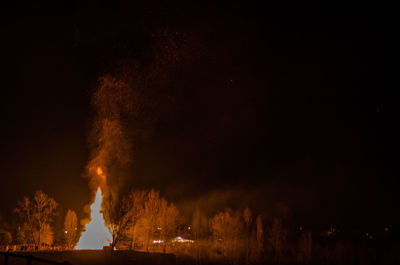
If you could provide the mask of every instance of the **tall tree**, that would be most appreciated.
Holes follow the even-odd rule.
[[[230,209],[228,209],[223,212],[221,212],[214,216],[212,220],[212,228],[215,241],[222,243],[217,247],[221,248],[223,255],[229,259],[234,263],[237,263],[240,255],[240,243],[243,242],[242,237],[244,226],[242,216],[240,212],[233,211]]]
[[[131,220],[130,216],[133,205],[128,196],[121,197],[117,199],[113,200],[111,194],[108,199],[107,207],[108,209],[108,216],[110,223],[111,230],[112,236],[111,249],[113,249],[121,240],[130,224]]]
[[[52,242],[52,234],[50,225],[53,220],[54,214],[57,204],[55,200],[40,190],[39,190],[34,193],[33,199],[26,197],[21,201],[19,203],[19,207],[15,208],[15,212],[19,215],[22,221],[26,227],[29,233],[29,235],[33,243],[40,248],[41,242],[49,243],[51,237]]]
[[[262,220],[262,216],[258,214],[257,219],[257,229],[256,233],[257,249],[257,255],[255,255],[259,258],[261,257],[264,251],[264,233]]]
[[[10,244],[12,240],[12,236],[10,232],[8,231],[11,231],[11,228],[9,224],[0,216],[0,248],[2,245],[4,249],[6,246],[6,245]]]
[[[11,243],[12,239],[12,236],[10,232],[3,230],[0,229],[0,247],[6,248],[4,247]]]
[[[206,256],[209,249],[208,240],[209,219],[203,214],[199,208],[196,208],[193,214],[191,232],[192,230],[193,239],[194,239],[192,251],[196,261],[196,264],[200,264],[202,263],[202,259]]]
[[[110,194],[106,207],[108,208],[108,216],[110,224],[113,239],[111,245],[113,248],[123,240],[130,240],[129,248],[132,249],[134,245],[134,233],[136,224],[139,219],[143,216],[144,212],[144,204],[147,193],[142,190],[133,191],[129,194],[121,197],[114,201]]]
[[[157,191],[151,190],[151,191],[147,193],[144,210],[146,220],[148,229],[147,234],[146,250],[148,253],[149,249],[149,246],[150,240],[153,235],[154,231],[154,228],[157,222],[157,218],[159,215],[160,205],[161,201],[160,199],[159,192]]]
[[[17,244],[26,244],[27,242],[25,234],[25,230],[24,227],[18,226],[16,231],[15,234],[14,242]]]
[[[65,219],[64,224],[65,242],[68,249],[73,249],[77,243],[77,228],[78,222],[76,213],[72,210],[68,210]]]
[[[277,218],[274,218],[272,225],[270,229],[268,239],[273,261],[279,263],[280,263],[284,245],[284,242],[286,238],[287,232],[285,228],[283,227],[281,219]]]
[[[131,242],[129,247],[130,249],[134,249],[135,245],[135,241],[136,225],[141,217],[144,215],[144,210],[145,206],[144,206],[147,193],[146,191],[142,190],[138,190],[136,191],[132,191],[129,196],[133,206],[131,210],[130,220]]]
[[[250,228],[252,221],[252,217],[250,209],[246,207],[244,210],[243,215],[244,220],[246,225],[246,265],[250,264],[249,263],[249,253],[250,235]]]
[[[174,204],[170,203],[168,203],[163,197],[160,201],[159,217],[157,219],[158,223],[158,227],[160,231],[160,237],[163,241],[163,252],[167,251],[166,250],[167,243],[169,238],[174,237],[177,229],[177,220],[179,212],[178,211]]]
[[[312,248],[312,237],[311,232],[306,232],[308,233],[302,233],[302,237],[299,243],[299,252],[301,261],[306,264],[310,262],[311,258]]]
[[[207,238],[208,234],[208,218],[203,214],[199,208],[196,208],[196,209],[193,214],[192,223],[192,231],[194,240],[196,241]]]

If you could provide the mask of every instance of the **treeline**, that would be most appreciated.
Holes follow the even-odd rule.
[[[228,208],[210,217],[206,217],[199,209],[195,209],[192,220],[192,236],[194,240],[192,246],[189,248],[182,246],[176,251],[182,252],[193,259],[198,264],[212,263],[216,262],[220,263],[239,264],[250,264],[263,263],[268,260],[274,263],[280,263],[284,254],[284,244],[286,243],[287,231],[283,226],[282,220],[278,218],[274,218],[271,224],[267,226],[261,215],[254,215],[250,209],[246,208],[242,210],[233,210]],[[304,251],[304,258],[307,254],[308,249]]]
[[[398,264],[400,249],[386,240],[372,246],[370,238],[355,242],[335,239],[335,235],[331,230],[321,240],[321,236],[313,238],[311,233],[303,229],[289,230],[288,220],[283,216],[266,219],[246,208],[240,210],[226,209],[210,216],[200,209],[193,209],[193,216],[182,216],[175,205],[161,197],[158,191],[150,190],[135,190],[123,196],[105,196],[103,203],[103,214],[112,236],[110,244],[113,248],[122,249],[176,253],[178,264],[346,264],[394,264]],[[84,228],[78,221],[77,215],[73,210],[69,210],[62,216],[56,216],[57,201],[41,191],[36,191],[31,198],[25,197],[14,210],[19,220],[10,226],[0,218],[0,250],[5,251],[9,245],[28,246],[28,248],[15,250],[33,250],[50,249],[57,250],[74,249]],[[63,227],[55,226],[55,217],[63,219]]]
[[[153,241],[156,239],[164,243],[163,245],[164,251],[171,238],[176,237],[179,229],[182,226],[178,219],[180,214],[174,204],[168,202],[160,196],[158,191],[150,190],[139,190],[130,192],[128,195],[115,198],[109,194],[103,202],[103,215],[112,236],[110,240],[110,245],[119,249],[135,249],[139,247],[147,251],[152,250]],[[40,190],[35,192],[32,197],[24,197],[22,201],[18,202],[18,206],[14,210],[18,217],[17,221],[14,225],[10,225],[5,222],[0,220],[0,246],[15,245],[34,245],[36,250],[56,246],[63,249],[73,249],[76,245],[84,229],[84,224],[80,226],[76,213],[72,210],[68,210],[65,215],[64,224],[62,231],[56,231],[54,224],[58,203],[52,198]],[[55,235],[63,235],[57,239]],[[62,230],[59,226],[57,230]]]
[[[109,225],[110,231],[112,235],[112,240],[111,244],[112,248],[123,249],[135,249],[139,248],[147,251],[152,250],[154,241],[157,241],[163,248],[164,253],[172,239],[178,236],[179,232],[182,228],[182,224],[178,209],[176,208],[174,204],[169,202],[160,196],[158,191],[135,190],[125,196],[115,199],[110,195],[104,204],[106,221]]]
[[[261,215],[254,215],[249,208],[238,210],[226,209],[212,216],[207,216],[199,209],[195,209],[191,217],[182,216],[175,205],[161,197],[158,191],[150,190],[135,190],[123,196],[105,196],[103,203],[103,215],[112,236],[110,244],[112,248],[148,251],[170,252],[187,257],[199,264],[216,261],[247,264],[260,262],[266,259],[280,263],[285,253],[287,231],[283,226],[281,219],[275,218],[271,224],[267,226]],[[18,221],[13,227],[5,226],[0,231],[0,245],[22,245],[27,244],[34,245],[36,250],[45,249],[55,245],[57,249],[74,249],[85,226],[79,224],[76,213],[71,209],[65,213],[63,230],[58,232],[54,225],[58,203],[42,191],[36,191],[32,197],[25,197],[14,210],[18,217]],[[310,256],[312,240],[309,234],[303,237],[301,244],[301,259],[306,260]],[[55,234],[63,237],[55,239]]]
[[[4,246],[9,245],[27,245],[34,246],[33,249],[38,249],[45,246],[52,246],[54,239],[53,224],[58,204],[55,200],[40,190],[37,190],[32,197],[25,197],[20,201],[18,202],[18,206],[13,210],[17,217],[18,218],[13,220],[13,224],[11,225],[4,220],[0,222],[0,245]],[[77,236],[77,218],[74,211],[69,210],[66,216],[65,225],[65,241],[67,243],[72,234],[75,234],[73,241]]]
[[[264,232],[262,216],[252,216],[250,209],[246,208],[243,212],[235,211],[228,209],[219,213],[212,217],[205,216],[199,209],[195,209],[192,217],[186,217],[181,216],[176,206],[161,197],[158,191],[150,190],[135,190],[126,195],[118,197],[107,195],[103,202],[103,215],[112,236],[110,244],[118,249],[139,249],[147,251],[158,250],[172,252],[176,251],[193,255],[200,259],[214,255],[236,260],[244,255],[247,261],[258,259],[264,252]],[[18,245],[27,244],[36,245],[38,250],[44,246],[58,245],[68,249],[74,249],[85,226],[79,224],[75,211],[69,209],[65,214],[63,228],[55,228],[54,222],[56,215],[56,209],[59,204],[51,197],[39,190],[31,197],[25,197],[20,201],[14,211],[18,217],[17,221],[12,226],[3,224],[0,228],[0,245]],[[280,250],[284,233],[278,224],[273,227],[274,235],[271,243],[274,247],[274,251],[278,253]],[[62,239],[54,237],[62,234]],[[190,252],[185,249],[189,246]]]

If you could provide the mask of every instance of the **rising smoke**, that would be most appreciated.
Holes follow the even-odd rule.
[[[173,79],[177,68],[185,63],[194,53],[189,43],[193,44],[191,35],[163,30],[153,35],[154,43],[149,50],[149,59],[145,62],[140,63],[135,58],[118,62],[118,66],[110,73],[102,74],[99,78],[96,86],[91,95],[91,103],[94,110],[94,119],[92,131],[89,138],[91,152],[89,161],[86,170],[86,175],[89,179],[89,185],[93,195],[97,188],[101,187],[106,197],[111,194],[113,198],[117,198],[119,192],[124,186],[124,180],[128,177],[133,177],[130,167],[134,159],[134,153],[135,141],[139,138],[148,137],[159,118],[159,114],[162,110],[171,109],[174,94],[169,85]]]
[[[90,186],[92,190],[96,190],[99,186],[107,193],[118,188],[121,183],[115,182],[118,178],[117,174],[123,174],[124,170],[129,164],[131,153],[131,142],[128,134],[123,124],[124,117],[128,117],[132,110],[131,89],[127,83],[110,75],[106,75],[99,78],[99,83],[92,97],[92,103],[96,111],[96,115],[92,135],[92,139],[94,139],[94,147],[91,153],[91,158],[87,166],[87,171],[90,178]],[[108,185],[112,180],[116,185]]]

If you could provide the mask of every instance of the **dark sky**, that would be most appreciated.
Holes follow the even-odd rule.
[[[322,228],[332,224],[344,227],[377,227],[400,224],[397,214],[398,195],[399,106],[398,78],[399,40],[393,7],[362,1],[327,1],[323,4],[299,1],[263,6],[243,2],[217,5],[202,3],[195,5],[161,1],[144,4],[103,6],[95,3],[62,5],[10,4],[1,9],[1,30],[2,34],[0,70],[1,86],[0,213],[7,216],[21,198],[40,188],[55,198],[64,209],[71,208],[82,214],[82,208],[89,200],[88,180],[82,177],[90,152],[87,141],[93,118],[93,110],[90,106],[90,92],[100,74],[113,71],[120,60],[133,59],[146,66],[152,47],[157,47],[153,36],[165,31],[191,37],[186,43],[189,60],[171,79],[170,87],[175,105],[154,112],[156,122],[148,138],[135,140],[130,177],[124,180],[126,187],[158,188],[166,198],[177,203],[185,213],[196,204],[208,207],[210,214],[226,206],[239,207],[249,205],[261,213],[276,214],[275,205],[280,202],[288,206],[292,222]]]

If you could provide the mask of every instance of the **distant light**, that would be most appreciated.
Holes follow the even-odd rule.
[[[189,230],[192,228],[189,226],[188,229]]]
[[[64,231],[65,234],[69,233],[67,232],[69,231]]]
[[[302,231],[303,229],[302,225],[301,227],[300,225],[299,230]]]
[[[154,240],[153,243],[157,244],[165,242],[162,240]]]
[[[385,227],[386,228],[384,229],[387,233],[389,231],[388,227]]]
[[[185,239],[179,236],[177,237],[172,240],[173,242],[186,243],[191,243],[195,242],[193,240]]]

